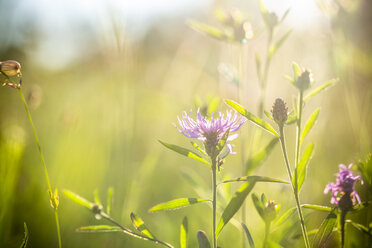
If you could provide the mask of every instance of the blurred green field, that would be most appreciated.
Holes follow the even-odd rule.
[[[191,148],[190,140],[181,135],[173,125],[182,111],[197,110],[197,102],[205,104],[212,98],[220,99],[219,110],[224,111],[229,108],[222,100],[227,99],[237,100],[247,109],[256,114],[260,95],[256,76],[255,53],[264,54],[267,36],[263,33],[243,46],[224,43],[196,32],[186,25],[186,20],[192,18],[215,24],[213,12],[215,6],[226,8],[237,7],[252,20],[254,27],[263,27],[257,1],[234,1],[234,5],[223,1],[208,4],[202,8],[156,18],[141,35],[133,31],[135,27],[123,24],[114,9],[101,19],[111,27],[104,29],[91,23],[78,22],[76,28],[67,34],[57,29],[61,36],[85,36],[91,43],[78,47],[73,59],[62,66],[52,67],[58,58],[48,57],[41,63],[37,53],[43,49],[39,23],[31,18],[22,22],[17,14],[18,3],[0,0],[0,61],[14,59],[22,63],[23,87],[40,139],[53,187],[70,190],[93,201],[93,191],[98,190],[102,201],[106,200],[108,187],[114,187],[112,216],[126,227],[132,228],[130,212],[137,213],[157,237],[178,247],[180,225],[184,216],[189,218],[189,247],[197,247],[196,231],[203,230],[211,234],[210,207],[206,203],[171,212],[149,213],[149,209],[160,202],[183,197],[198,197],[195,188],[185,177],[185,173],[196,174],[210,195],[211,174],[208,168],[168,150],[158,143],[158,139]],[[293,97],[297,92],[283,76],[292,74],[291,63],[295,61],[313,72],[316,86],[332,78],[340,78],[337,85],[313,98],[305,107],[304,116],[306,120],[317,107],[321,107],[319,119],[304,144],[315,143],[315,151],[301,195],[301,202],[329,206],[330,195],[323,195],[325,185],[333,180],[339,164],[349,164],[365,158],[371,150],[372,108],[372,37],[370,29],[372,4],[366,0],[355,10],[327,15],[319,22],[304,26],[286,21],[277,31],[278,38],[289,28],[293,28],[291,35],[273,59],[269,75],[265,109],[269,111],[276,97],[282,97],[293,110]],[[16,90],[3,86],[0,90],[0,247],[19,247],[23,237],[23,222],[27,223],[30,232],[29,247],[58,247],[53,213],[50,206],[40,159],[24,109]],[[95,219],[93,214],[69,200],[61,192],[59,211],[63,247],[162,247],[118,233],[78,233],[74,230],[80,226],[107,223]],[[233,142],[237,154],[229,156],[223,166],[222,174],[231,178],[242,176],[240,163],[270,140],[271,136],[265,132],[256,144],[247,143],[257,126],[247,122],[242,129],[240,138]],[[258,184],[252,191],[279,202],[281,213],[296,205],[288,187],[275,184]],[[287,179],[281,151],[278,144],[271,155],[253,174]],[[222,63],[236,67],[238,54],[243,54],[243,83],[239,97],[235,85],[219,74],[218,67]],[[261,245],[265,226],[254,209],[250,195],[247,199],[247,224],[257,245]],[[218,239],[221,247],[241,247],[242,239],[241,230],[230,223]],[[348,226],[347,247],[368,247],[368,238],[356,229]],[[308,230],[317,228],[326,214],[308,211],[306,215]],[[295,126],[289,126],[286,132],[289,154],[292,161],[295,147]],[[368,209],[352,215],[353,219],[368,226]],[[356,184],[363,202],[370,197],[364,187]],[[231,184],[232,195],[240,183]],[[299,238],[296,247],[303,247],[303,241]],[[64,51],[63,45],[52,48]],[[338,242],[330,241],[329,248]]]

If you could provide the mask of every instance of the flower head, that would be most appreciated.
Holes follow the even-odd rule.
[[[185,136],[191,138],[195,138],[200,140],[204,143],[206,150],[207,154],[212,157],[218,155],[214,153],[216,153],[216,149],[219,142],[225,133],[229,130],[229,134],[238,131],[242,125],[246,120],[240,115],[236,112],[227,111],[226,117],[219,111],[217,119],[212,114],[210,119],[203,117],[198,109],[196,121],[190,117],[191,111],[188,115],[185,111],[178,119],[180,128],[175,125],[179,132],[180,132]],[[233,153],[231,144],[228,142],[238,137],[238,133],[233,135],[229,135],[226,142],[226,147],[229,153]]]
[[[287,120],[288,118],[288,109],[285,102],[280,98],[277,98],[274,103],[272,109],[272,113],[274,121],[280,126],[283,126]]]
[[[360,205],[361,201],[358,193],[354,189],[355,181],[360,180],[360,176],[354,176],[350,169],[352,165],[351,163],[348,167],[340,163],[339,168],[339,172],[335,175],[337,176],[336,183],[330,183],[325,187],[324,193],[327,194],[330,190],[332,193],[331,203],[340,205],[341,203],[350,202],[349,206],[350,205],[355,205],[356,199]],[[349,201],[346,200],[347,197]]]

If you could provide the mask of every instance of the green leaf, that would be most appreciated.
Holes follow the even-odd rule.
[[[89,208],[91,210],[93,207],[94,203],[90,202],[84,198],[76,194],[71,191],[67,190],[64,190],[63,192],[65,196],[69,198],[69,199],[82,206]]]
[[[285,222],[296,210],[296,207],[292,208],[288,210],[275,222],[273,226],[277,227],[278,226]]]
[[[287,31],[275,44],[270,47],[269,53],[269,57],[272,57],[276,52],[282,45],[286,39],[287,39],[290,34],[291,34],[292,30],[291,29]]]
[[[289,182],[278,179],[262,176],[244,176],[246,177],[241,177],[224,181],[220,183],[224,183],[237,182],[246,181],[263,182],[283,183],[289,184],[287,183]]]
[[[265,208],[261,201],[259,200],[258,196],[254,193],[252,195],[251,194],[252,200],[257,211],[261,217],[262,218],[264,218],[264,208]]]
[[[312,247],[320,247],[324,244],[331,234],[335,225],[336,225],[337,219],[336,208],[334,208],[327,216],[321,225],[317,233],[316,232],[312,245],[313,243]]]
[[[120,232],[124,231],[119,227],[118,226],[100,225],[93,225],[91,226],[84,226],[77,229],[76,230],[76,231],[81,232]]]
[[[264,114],[271,120],[274,121],[273,117],[272,116],[268,111],[264,110]]]
[[[152,234],[143,221],[143,220],[134,213],[132,212],[130,216],[131,218],[132,223],[136,229],[142,233],[146,236],[152,239],[156,239],[154,235]]]
[[[211,246],[207,236],[205,232],[203,231],[199,231],[197,232],[197,236],[199,247],[200,248],[211,248]]]
[[[180,248],[187,248],[187,244],[188,228],[188,218],[185,216],[181,225],[180,230]]]
[[[272,241],[268,241],[267,244],[268,248],[283,248],[283,246],[281,246],[281,245],[277,243]]]
[[[279,24],[283,22],[287,16],[290,10],[291,9],[287,9],[279,21]]]
[[[255,248],[254,242],[252,237],[247,227],[244,223],[241,223],[242,226],[244,230],[250,246],[251,248]]]
[[[294,80],[291,76],[287,75],[284,75],[284,78],[290,82],[292,84],[294,84],[295,81]]]
[[[286,125],[290,125],[296,122],[297,120],[297,116],[295,112],[295,110],[291,110],[288,115],[288,118],[286,122]]]
[[[352,224],[355,228],[364,233],[370,236],[371,238],[372,236],[372,232],[370,231],[369,230],[366,226],[362,225],[363,224],[356,223],[350,220],[347,220],[347,222]]]
[[[113,191],[114,191],[112,187],[111,186],[108,190],[107,195],[107,214],[110,215],[112,203]]]
[[[301,144],[303,140],[313,127],[319,115],[320,109],[321,108],[319,108],[315,110],[309,118],[306,124],[301,136],[300,142]]]
[[[302,71],[299,65],[295,62],[293,62],[292,65],[293,70],[294,74],[294,83],[302,73]]]
[[[358,161],[357,163],[358,169],[361,173],[363,180],[363,181],[367,183],[367,186],[372,187],[372,153],[368,154],[366,161]]]
[[[228,129],[223,135],[216,148],[216,153],[217,153],[216,155],[220,154],[220,153],[223,149],[225,146],[227,139],[229,135],[230,129]]]
[[[255,154],[249,158],[246,164],[247,172],[248,174],[253,171],[265,161],[273,150],[276,144],[277,144],[279,140],[280,139],[275,137],[260,151]]]
[[[311,92],[307,95],[305,96],[304,101],[306,101],[310,98],[329,88],[335,85],[338,81],[338,79],[332,79],[324,83]]]
[[[202,153],[202,154],[207,155],[207,154],[204,149],[203,149],[196,143],[192,141],[191,142],[191,143],[196,149]]]
[[[21,248],[26,248],[27,246],[27,245],[29,238],[29,233],[26,223],[24,223],[24,238],[22,243],[20,247]]]
[[[318,205],[308,204],[303,204],[301,205],[304,209],[305,208],[316,210],[328,212],[331,212],[332,210],[332,208],[325,206]]]
[[[255,124],[259,126],[270,133],[278,137],[279,137],[279,135],[268,123],[256,116],[249,112],[245,109],[239,104],[234,101],[230,100],[226,100],[224,101],[238,112],[244,116],[249,120]]]
[[[215,27],[208,24],[203,23],[198,21],[192,20],[188,20],[187,23],[191,28],[201,33],[209,36],[216,39],[221,40],[230,40],[231,38],[227,36],[225,32]]]
[[[319,229],[314,229],[312,230],[307,232],[307,235],[308,237],[314,235],[318,232]],[[294,239],[298,239],[303,238],[303,237],[302,233],[300,233],[298,234],[293,236]]]
[[[179,198],[181,199],[177,199],[162,203],[159,204],[153,207],[149,210],[151,212],[167,210],[173,210],[188,206],[199,203],[203,202],[210,201],[209,199],[187,198]]]
[[[99,197],[99,193],[98,189],[95,189],[94,192],[94,198],[95,204],[100,205],[98,206],[102,206],[102,204]]]
[[[160,143],[169,149],[174,151],[180,154],[198,161],[208,165],[210,165],[210,163],[197,154],[188,149],[175,145],[166,143],[159,140]]]
[[[224,227],[240,208],[242,204],[248,195],[255,185],[256,181],[254,180],[250,180],[245,183],[237,190],[227,206],[224,211],[217,227],[216,231],[216,235],[218,238],[218,236]]]
[[[295,190],[297,194],[300,192],[301,188],[306,177],[307,167],[312,155],[314,147],[314,144],[311,144],[307,146],[301,159],[299,163],[297,168],[295,170],[295,177],[292,178],[297,181],[293,181],[293,185],[295,185]]]

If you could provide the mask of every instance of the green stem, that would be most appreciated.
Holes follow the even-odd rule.
[[[301,128],[302,117],[303,103],[303,92],[304,91],[300,90],[298,104],[297,108],[298,112],[297,127],[296,144],[295,163],[295,168],[297,168],[299,162],[300,146]]]
[[[341,248],[343,248],[345,243],[345,223],[347,212],[348,211],[341,211],[340,221],[341,233]]]
[[[270,228],[271,222],[265,222],[265,234],[263,244],[263,248],[266,248],[269,234],[270,232]]]
[[[25,109],[30,125],[32,129],[37,146],[42,164],[43,166],[44,173],[46,180],[48,188],[49,194],[50,192],[50,198],[53,193],[48,173],[43,153],[42,152],[38,136],[30,113],[28,105],[24,97],[21,86],[17,88]],[[55,217],[56,221],[56,225],[58,238],[59,248],[63,247],[62,246],[61,241],[60,227],[59,224],[58,212],[57,208],[54,208]]]
[[[306,228],[302,211],[298,195],[296,192],[292,179],[292,173],[286,149],[285,142],[284,129],[282,125],[280,128],[280,140],[287,170],[288,174],[291,184],[294,195],[295,196],[296,204],[297,209],[300,221],[302,233],[304,239],[305,245],[306,248],[310,248],[310,244],[308,238]]]
[[[216,159],[212,159],[212,189],[213,199],[212,203],[213,207],[213,248],[217,248],[216,228],[216,214],[217,192],[216,194],[217,189],[216,176],[217,172],[216,163]]]

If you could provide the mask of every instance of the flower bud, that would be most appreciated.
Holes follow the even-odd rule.
[[[275,27],[278,23],[278,17],[274,12],[270,12],[268,15],[268,24],[270,28],[271,28]]]
[[[273,103],[272,113],[274,121],[280,126],[284,126],[284,125],[288,118],[288,107],[287,109],[286,104],[281,98],[277,98],[275,101],[274,105]]]
[[[19,62],[12,60],[6,60],[8,61],[0,62],[0,72],[4,74],[4,75],[9,77],[17,75],[17,76],[21,76],[21,66]]]
[[[94,214],[96,219],[98,220],[102,218],[101,214],[103,207],[101,205],[95,204],[94,204],[91,210],[92,210],[93,214]]]
[[[269,200],[265,206],[264,213],[264,215],[265,221],[270,222],[274,220],[276,218],[278,209],[278,205],[275,201],[271,200]]]
[[[302,73],[297,79],[295,83],[297,87],[301,90],[305,90],[309,88],[312,81],[312,75],[310,71],[306,70],[302,72]]]

